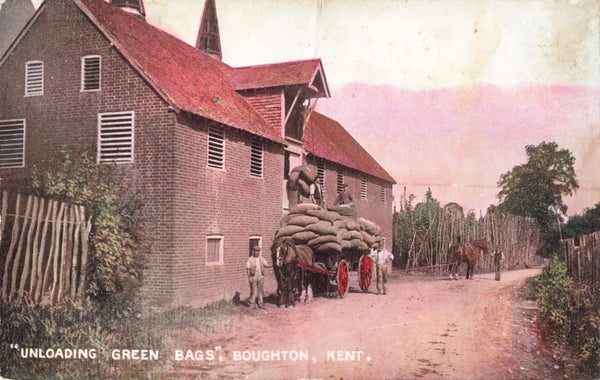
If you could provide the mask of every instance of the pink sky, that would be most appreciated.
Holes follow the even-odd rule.
[[[489,205],[496,203],[498,177],[518,164],[526,162],[525,145],[536,145],[543,141],[556,141],[561,148],[569,149],[576,158],[576,171],[581,187],[574,196],[565,199],[571,215],[600,201],[600,180],[596,174],[600,161],[600,89],[576,86],[526,85],[507,87],[492,85],[476,85],[468,87],[422,90],[406,90],[387,85],[368,85],[355,82],[333,90],[331,99],[318,101],[317,109],[341,122],[396,180],[395,195],[398,202],[404,186],[420,200],[429,185],[435,197],[443,204],[454,201],[462,205],[466,210],[485,211]]]
[[[404,186],[420,200],[428,187],[442,204],[453,201],[478,212],[497,202],[497,181],[500,175],[526,160],[525,145],[536,145],[543,141],[554,141],[576,156],[576,171],[581,187],[574,197],[565,200],[573,214],[600,201],[600,179],[596,172],[600,161],[600,5],[597,0],[555,1],[456,0],[452,1],[418,0],[344,0],[217,0],[221,40],[225,62],[235,67],[317,57],[322,59],[332,97],[318,101],[317,109],[340,122],[398,182],[394,192],[398,201]],[[204,4],[204,0],[144,0],[148,21],[191,44],[195,43]]]

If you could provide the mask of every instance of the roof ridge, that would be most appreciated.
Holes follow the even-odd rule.
[[[287,64],[302,63],[313,62],[317,62],[322,63],[322,62],[321,58],[312,58],[308,59],[305,59],[289,61],[285,61],[273,63],[260,64],[244,66],[236,67],[230,67],[235,70],[241,69],[256,68],[260,68],[274,66],[278,66]]]

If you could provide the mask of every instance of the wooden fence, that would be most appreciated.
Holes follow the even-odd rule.
[[[498,215],[490,214],[477,219],[464,217],[461,213],[440,209],[438,215],[433,215],[431,224],[425,232],[420,232],[413,227],[408,248],[405,252],[401,252],[406,259],[402,266],[404,270],[424,270],[441,274],[448,270],[448,250],[451,245],[460,242],[467,242],[482,238],[486,239],[490,245],[489,255],[481,256],[477,263],[476,268],[480,271],[494,271],[492,254],[496,249],[504,253],[504,262],[503,267],[509,269],[527,266],[535,260],[536,252],[542,244],[541,231],[533,219],[514,216]]]
[[[585,282],[593,282],[600,281],[600,231],[580,236],[578,246],[576,239],[564,239],[563,242],[564,251],[568,268],[574,280]]]
[[[0,265],[2,277],[1,299],[5,301],[12,300],[28,300],[35,303],[57,303],[69,298],[74,298],[84,295],[88,260],[88,245],[91,228],[91,220],[86,218],[84,207],[31,196],[15,195],[5,190],[2,195],[2,205],[0,217]]]

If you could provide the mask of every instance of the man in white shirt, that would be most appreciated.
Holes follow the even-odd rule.
[[[264,268],[270,268],[271,266],[267,262],[260,254],[260,247],[256,245],[253,249],[253,256],[249,257],[246,265],[246,269],[251,292],[249,300],[251,306],[255,301],[259,308],[263,308],[264,288]]]
[[[377,278],[377,294],[380,294],[380,290],[382,289],[384,295],[387,294],[386,286],[387,280],[387,265],[388,261],[392,261],[394,256],[390,252],[383,248],[381,243],[376,242],[373,245],[370,256],[373,261],[375,261],[376,266]]]

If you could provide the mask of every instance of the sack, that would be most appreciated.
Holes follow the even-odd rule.
[[[307,244],[308,246],[314,249],[324,244],[332,242],[335,243],[339,243],[336,236],[334,235],[324,235],[311,239]]]
[[[292,207],[289,212],[291,214],[304,214],[309,210],[317,210],[322,208],[319,205],[310,203],[301,203]]]
[[[332,224],[328,221],[321,220],[316,223],[305,226],[307,230],[314,232],[319,235],[330,235],[335,234],[334,228],[333,228]]]
[[[328,221],[332,223],[341,218],[340,214],[334,212],[321,209],[317,209],[313,210],[309,210],[305,213],[308,215],[314,216],[322,220]]]
[[[315,249],[315,252],[320,254],[333,253],[338,252],[336,253],[341,253],[342,249],[340,245],[340,244],[332,242],[328,243],[326,243]]]
[[[349,240],[351,239],[351,236],[348,230],[344,228],[340,229],[339,229],[336,235],[338,239],[338,241]]]
[[[345,216],[356,217],[356,212],[354,206],[354,204],[343,204],[345,205],[330,206],[327,208],[331,211],[334,211],[339,213],[340,214]]]
[[[320,220],[316,217],[311,216],[307,215],[297,214],[292,214],[287,223],[289,225],[293,225],[305,227],[312,224],[316,223]]]
[[[340,219],[336,220],[333,224],[334,228],[336,231],[342,229],[346,229],[346,223],[344,219],[343,218],[342,220],[340,215]]]
[[[367,232],[365,231],[360,231],[361,235],[362,235],[362,239],[369,247],[373,245],[375,241],[374,237]]]
[[[357,217],[357,222],[363,226],[365,231],[372,235],[379,235],[381,231],[380,227],[373,222],[361,217],[359,217],[358,219]]]
[[[349,231],[349,232],[351,239],[356,240],[362,241],[363,240],[363,236],[360,231],[352,230],[353,231]]]
[[[279,230],[278,231],[275,236],[275,239],[278,239],[282,237],[285,237],[293,235],[293,234],[304,230],[303,226],[290,225],[286,225]]]
[[[295,233],[291,236],[297,246],[298,245],[304,244],[310,240],[315,238],[319,236],[315,233],[310,231],[305,230],[300,232]]]
[[[360,231],[361,227],[360,224],[359,224],[353,220],[352,221],[351,219],[346,221],[346,228],[349,230]]]

